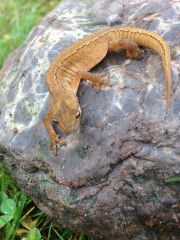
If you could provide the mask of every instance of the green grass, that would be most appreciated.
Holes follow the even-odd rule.
[[[0,173],[0,222],[0,239],[9,240],[15,240],[13,239],[22,240],[20,239],[27,240],[38,240],[45,239],[52,240],[59,239],[63,240],[78,239],[85,239],[82,234],[78,237],[70,231],[69,230],[59,229],[53,226],[53,224],[49,221],[48,217],[34,206],[33,202],[31,197],[29,197],[22,192],[16,185],[16,184],[9,176],[5,174],[3,169],[1,166]],[[12,220],[7,220],[1,221],[5,214],[12,214]]]
[[[180,181],[180,177],[175,177],[177,178],[170,178],[165,180],[166,183],[173,182]]]
[[[12,51],[14,50],[26,39],[27,35],[34,26],[36,26],[39,21],[52,9],[59,4],[60,0],[32,0],[34,1],[26,0],[0,0],[0,70],[3,64],[3,63]]]
[[[7,240],[68,240],[92,240],[92,237],[85,237],[83,234],[77,235],[69,230],[61,228],[55,227],[50,221],[48,217],[38,209],[37,209],[32,200],[32,198],[26,195],[21,191],[13,180],[6,174],[5,174],[3,169],[1,166],[0,171],[0,239]],[[13,214],[10,220],[2,220],[5,214]]]
[[[0,239],[7,240],[14,240],[12,239],[21,240],[36,240],[40,239],[53,240],[59,239],[64,240],[84,240],[82,239],[92,240],[92,238],[82,236],[82,234],[78,236],[74,233],[68,230],[56,228],[45,215],[45,214],[36,208],[31,198],[27,196],[17,187],[15,182],[6,174],[4,172],[3,168],[0,168],[0,220],[1,224],[0,229]],[[48,12],[52,10],[55,6],[59,4],[60,0],[9,0],[0,0],[0,69],[1,69],[5,60],[17,47],[21,45],[26,38],[28,34]],[[5,219],[11,219],[9,220],[3,220]]]

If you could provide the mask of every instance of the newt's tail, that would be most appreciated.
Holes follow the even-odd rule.
[[[137,28],[125,27],[117,27],[118,32],[119,36],[119,39],[130,39],[137,43],[138,45],[146,47],[152,49],[158,53],[161,57],[162,58],[165,75],[166,83],[166,111],[167,113],[170,104],[171,84],[171,77],[170,58],[170,50],[168,45],[164,39],[162,37],[155,33],[147,30]]]

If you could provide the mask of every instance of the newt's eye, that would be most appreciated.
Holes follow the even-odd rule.
[[[79,118],[81,114],[80,110],[76,115],[76,118]]]
[[[53,117],[53,121],[57,124],[60,123],[54,118]]]

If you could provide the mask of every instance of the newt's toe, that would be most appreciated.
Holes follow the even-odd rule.
[[[66,143],[64,141],[60,140],[60,138],[61,136],[56,134],[55,135],[51,135],[50,142],[50,147],[52,150],[52,147],[54,151],[54,155],[57,156],[57,144],[66,145]]]

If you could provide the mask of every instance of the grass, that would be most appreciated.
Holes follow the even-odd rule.
[[[32,1],[28,0],[0,0],[0,70],[3,64],[3,63],[12,51],[14,50],[26,39],[27,35],[33,27],[37,25],[37,24],[42,18],[44,16],[52,9],[59,4],[60,0],[36,0]]]
[[[65,240],[82,240],[86,239],[90,240],[93,238],[85,237],[82,234],[78,236],[74,233],[68,230],[56,228],[45,215],[45,214],[38,210],[34,204],[31,197],[29,197],[22,192],[17,186],[15,182],[7,175],[5,173],[2,167],[0,169],[0,239],[7,240],[42,240],[40,239],[49,240],[54,240],[58,239]],[[37,25],[40,20],[51,10],[57,5],[59,4],[60,0],[8,0],[0,0],[0,70],[2,67],[4,62],[11,52],[21,45],[33,27]]]
[[[0,187],[1,191],[0,192],[0,239],[7,240],[54,240],[58,239],[63,240],[92,240],[92,238],[83,236],[83,234],[78,236],[70,231],[60,228],[55,227],[45,215],[44,213],[43,213],[35,207],[31,197],[26,195],[18,188],[16,184],[9,176],[5,174],[3,169],[1,166],[0,173]],[[3,217],[6,216],[10,216],[10,220]]]

